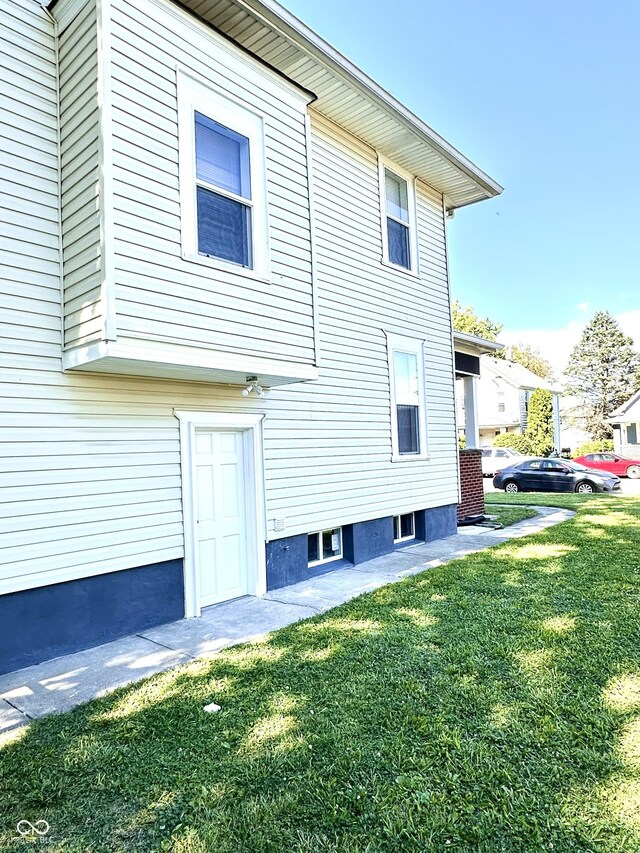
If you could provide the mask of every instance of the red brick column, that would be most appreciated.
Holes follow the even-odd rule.
[[[482,453],[480,449],[459,450],[461,489],[461,502],[457,508],[457,521],[476,516],[484,515],[484,496],[482,470]]]

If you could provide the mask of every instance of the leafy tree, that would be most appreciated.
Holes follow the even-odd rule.
[[[529,439],[520,433],[502,433],[494,438],[493,447],[507,447],[525,455],[535,455],[534,449]]]
[[[477,315],[471,305],[464,306],[456,299],[452,306],[453,329],[495,342],[503,328],[502,324],[494,322],[488,317],[482,318]],[[510,359],[522,365],[540,377],[554,380],[551,364],[544,359],[538,350],[524,343],[520,343],[511,347]],[[493,354],[493,357],[505,359],[506,354],[503,349]]]
[[[608,452],[612,452],[614,448],[614,444],[612,439],[603,439],[599,440],[586,442],[578,446],[574,454],[576,457],[584,455],[588,453]]]
[[[634,393],[640,367],[640,355],[633,349],[633,340],[623,333],[614,317],[608,312],[595,312],[594,317],[586,326],[578,343],[573,349],[565,372],[566,382],[565,394],[576,398],[577,404],[573,410],[573,420],[589,432],[595,440],[611,438],[613,429],[604,420]]]
[[[527,426],[525,437],[530,441],[536,455],[547,456],[554,450],[553,408],[552,393],[546,389],[538,388],[533,391],[529,401]]]
[[[495,341],[498,335],[502,330],[502,324],[495,323],[488,318],[481,318],[476,314],[471,306],[462,306],[458,300],[455,300],[452,306],[452,312],[453,326],[454,330],[469,334],[486,339],[490,341]]]
[[[524,343],[514,344],[511,350],[511,360],[523,366],[539,377],[547,379],[553,382],[555,378],[550,362],[543,357],[538,349]]]

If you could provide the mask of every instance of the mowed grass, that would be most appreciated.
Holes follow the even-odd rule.
[[[39,721],[0,751],[0,851],[34,849],[14,839],[17,820],[49,821],[49,851],[220,851],[226,853],[357,851],[524,851],[640,851],[640,498],[527,495],[525,499],[575,508],[575,518],[549,530],[445,565],[369,594],[324,615],[279,631],[263,643],[231,649],[213,659],[171,671],[55,718]],[[202,707],[213,700],[223,707],[218,714],[204,714]]]
[[[486,511],[487,515],[492,517],[492,520],[506,527],[519,522],[536,516],[537,514],[535,510],[525,506],[505,506],[495,505],[487,506]]]

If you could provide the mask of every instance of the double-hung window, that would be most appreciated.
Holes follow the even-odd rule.
[[[413,180],[380,160],[379,173],[381,195],[383,251],[383,261],[397,267],[413,272],[417,271],[416,221]]]
[[[388,334],[387,338],[391,402],[392,459],[398,461],[427,458],[426,437],[425,392],[423,343],[421,340]]]
[[[178,93],[180,145],[180,190],[183,256],[232,271],[268,277],[268,235],[263,120],[259,115],[183,72],[178,73]]]

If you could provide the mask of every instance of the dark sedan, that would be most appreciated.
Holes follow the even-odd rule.
[[[574,492],[584,494],[599,492],[612,492],[620,489],[620,478],[605,471],[596,471],[569,460],[559,459],[535,458],[505,468],[496,474],[493,480],[494,487],[502,489],[507,493],[516,493],[520,491],[561,492]]]

